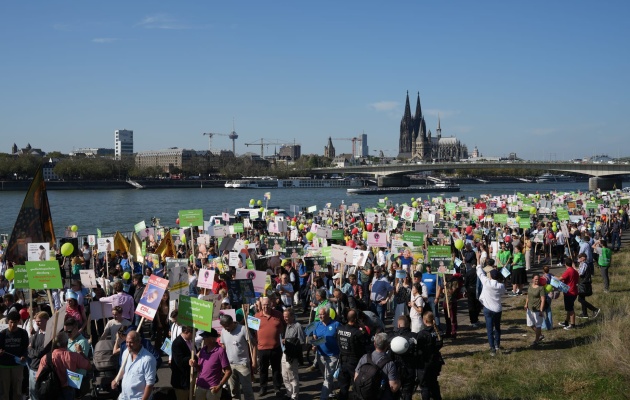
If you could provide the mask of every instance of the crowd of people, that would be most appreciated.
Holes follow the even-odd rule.
[[[246,243],[237,265],[230,261],[230,248],[220,252],[220,238],[210,236],[208,243],[195,240],[202,232],[195,230],[176,241],[170,258],[187,260],[188,295],[211,301],[221,309],[211,330],[200,330],[182,323],[176,301],[171,301],[168,289],[156,302],[155,317],[145,323],[136,312],[151,275],[170,278],[165,258],[141,263],[129,256],[129,247],[116,249],[106,256],[85,243],[80,254],[70,258],[57,254],[65,287],[48,293],[15,289],[12,281],[3,278],[13,265],[3,259],[0,268],[0,292],[4,301],[0,306],[6,328],[0,331],[0,398],[10,400],[48,398],[41,395],[52,372],[59,387],[52,398],[71,399],[93,396],[129,400],[171,395],[178,400],[188,399],[192,392],[196,400],[264,398],[272,393],[281,398],[299,400],[303,374],[320,375],[317,395],[320,399],[411,399],[416,392],[424,399],[441,399],[438,377],[445,362],[440,351],[445,339],[456,346],[459,331],[458,308],[466,305],[471,329],[478,329],[482,314],[491,357],[502,352],[501,323],[503,303],[510,297],[525,296],[524,320],[535,336],[531,348],[540,347],[545,332],[554,329],[551,304],[562,295],[566,317],[558,324],[567,331],[576,328],[576,318],[597,318],[601,311],[587,300],[592,294],[595,269],[599,269],[605,293],[611,286],[608,271],[615,251],[619,251],[621,231],[628,228],[628,204],[619,204],[620,194],[598,195],[609,211],[605,214],[577,207],[568,221],[559,219],[555,211],[541,213],[541,201],[555,201],[559,195],[529,195],[530,227],[493,222],[493,214],[517,214],[505,207],[505,197],[469,201],[456,199],[477,210],[476,204],[485,203],[481,213],[455,212],[444,199],[415,203],[419,222],[428,214],[435,227],[447,228],[450,238],[444,238],[444,231],[426,231],[422,244],[404,242],[404,231],[414,230],[414,222],[398,218],[406,205],[383,204],[368,220],[365,212],[329,209],[312,215],[303,212],[290,221],[286,232],[275,233],[293,250],[285,255],[277,240],[273,245],[263,224],[231,236]],[[251,266],[268,274],[265,287],[251,304],[231,293],[237,270],[247,265],[251,260]],[[352,265],[329,259],[315,269],[305,261],[333,243],[358,250],[365,259]],[[157,371],[164,363],[170,371],[169,391],[156,393]],[[439,244],[451,246],[450,260],[432,263],[430,247]],[[111,306],[111,318],[92,319],[90,304],[98,301]],[[316,236],[310,230],[325,226],[343,231],[343,240]],[[99,280],[96,288],[83,288],[80,270],[94,270]],[[367,232],[384,232],[388,238],[388,247],[370,246]],[[212,289],[197,286],[203,271],[215,268]],[[146,237],[148,254],[157,251],[163,237]],[[566,268],[555,277],[549,270],[554,263]],[[575,314],[575,300],[581,305],[581,314]],[[395,239],[403,242],[399,248],[391,249]],[[112,363],[108,374],[99,366]],[[69,370],[83,377],[79,384]],[[566,194],[562,204],[572,199]]]

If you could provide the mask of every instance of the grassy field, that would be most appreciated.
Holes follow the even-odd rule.
[[[504,299],[504,309],[502,319],[502,346],[506,351],[494,357],[490,357],[485,328],[473,330],[464,325],[455,342],[447,340],[442,351],[446,362],[439,379],[444,399],[626,399],[630,398],[630,285],[630,251],[624,250],[613,255],[613,264],[610,268],[610,293],[603,293],[602,280],[597,266],[593,280],[593,295],[587,298],[595,307],[601,308],[601,313],[597,319],[576,319],[577,329],[566,331],[557,325],[565,318],[562,297],[552,303],[554,330],[544,331],[545,339],[537,348],[529,347],[534,338],[533,332],[527,327],[524,309],[525,296]],[[581,307],[576,300],[576,314],[581,314]]]

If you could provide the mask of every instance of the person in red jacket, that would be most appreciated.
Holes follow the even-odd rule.
[[[575,329],[575,319],[574,304],[578,294],[579,272],[573,267],[573,262],[569,257],[565,261],[566,268],[563,274],[558,279],[568,285],[569,289],[564,295],[564,307],[567,314],[564,322],[559,323],[559,325],[564,327],[565,330]]]

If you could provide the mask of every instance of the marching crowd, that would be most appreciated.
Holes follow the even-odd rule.
[[[158,369],[164,361],[171,370],[170,385],[177,400],[188,399],[192,392],[196,400],[261,398],[272,394],[285,399],[301,399],[300,367],[308,365],[307,371],[321,373],[320,399],[410,399],[418,391],[423,399],[441,399],[438,378],[444,362],[440,350],[446,337],[457,345],[459,299],[465,299],[471,327],[479,328],[482,314],[491,356],[501,352],[501,320],[504,297],[525,295],[525,320],[534,333],[533,349],[545,340],[543,332],[553,329],[551,303],[562,296],[566,313],[560,325],[567,330],[576,328],[576,318],[596,318],[601,311],[586,299],[592,294],[592,281],[598,268],[606,293],[611,285],[608,272],[614,252],[621,248],[621,232],[628,227],[628,205],[624,205],[615,216],[587,215],[561,229],[554,213],[543,219],[532,213],[530,228],[509,227],[487,221],[450,224],[453,271],[445,275],[426,259],[426,249],[436,243],[429,233],[422,247],[423,257],[417,259],[406,245],[394,253],[387,247],[370,247],[361,232],[367,229],[362,212],[313,215],[311,223],[328,224],[344,231],[342,243],[369,252],[362,267],[333,262],[312,271],[301,257],[277,257],[263,227],[234,235],[255,244],[252,258],[273,255],[279,263],[266,265],[270,283],[252,305],[231,298],[228,283],[236,276],[234,266],[215,274],[212,289],[197,288],[196,282],[202,271],[218,259],[221,266],[228,266],[229,251],[220,253],[216,237],[202,250],[179,243],[171,257],[188,260],[189,293],[202,299],[214,294],[222,311],[213,329],[201,331],[180,323],[177,309],[172,309],[168,289],[157,303],[155,318],[145,323],[135,314],[149,275],[169,276],[165,265],[140,264],[129,258],[128,249],[118,249],[107,258],[84,244],[81,254],[71,259],[58,255],[66,288],[47,293],[16,290],[4,276],[13,265],[1,260],[0,293],[4,300],[0,307],[6,327],[0,332],[0,398],[10,400],[97,397],[146,400],[166,393],[154,393]],[[111,304],[112,319],[91,319],[89,304],[96,301]],[[92,269],[101,280],[96,288],[84,288],[76,271]],[[308,250],[311,245],[304,228],[292,244]],[[105,374],[98,367],[101,355],[111,361],[113,373]],[[562,274],[554,277],[548,269],[553,260],[566,268]],[[387,232],[388,227],[377,220],[370,223],[370,231]],[[388,232],[391,239],[405,229],[402,223]],[[384,210],[389,216],[399,213],[399,207]],[[68,370],[83,377],[76,388],[76,381]],[[260,322],[256,328],[246,322],[252,317]],[[63,319],[54,319],[57,310],[64,309]],[[159,243],[150,243],[146,251],[153,252]],[[576,299],[582,312],[575,314]],[[444,213],[443,220],[455,222]]]

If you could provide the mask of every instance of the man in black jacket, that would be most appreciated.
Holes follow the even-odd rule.
[[[44,346],[45,334],[47,324],[49,317],[48,313],[44,312],[40,312],[35,315],[34,319],[38,327],[37,332],[33,333],[29,340],[29,345],[27,350],[30,361],[28,366],[29,372],[29,391],[31,400],[40,400],[35,390],[36,377],[40,362],[40,361],[51,349],[51,342],[46,346]]]
[[[187,326],[183,326],[181,334],[173,340],[171,349],[172,351],[172,360],[170,364],[171,372],[171,384],[175,391],[178,400],[186,400],[189,398],[190,384],[190,369],[189,361],[191,358],[191,352],[194,348],[193,329]]]
[[[347,324],[340,327],[337,332],[337,339],[340,350],[340,366],[341,368],[338,379],[340,388],[339,395],[339,400],[347,400],[350,386],[352,384],[355,370],[358,363],[361,358],[366,352],[366,343],[369,336],[363,326],[359,324],[358,317],[356,310],[350,309],[347,314]]]

